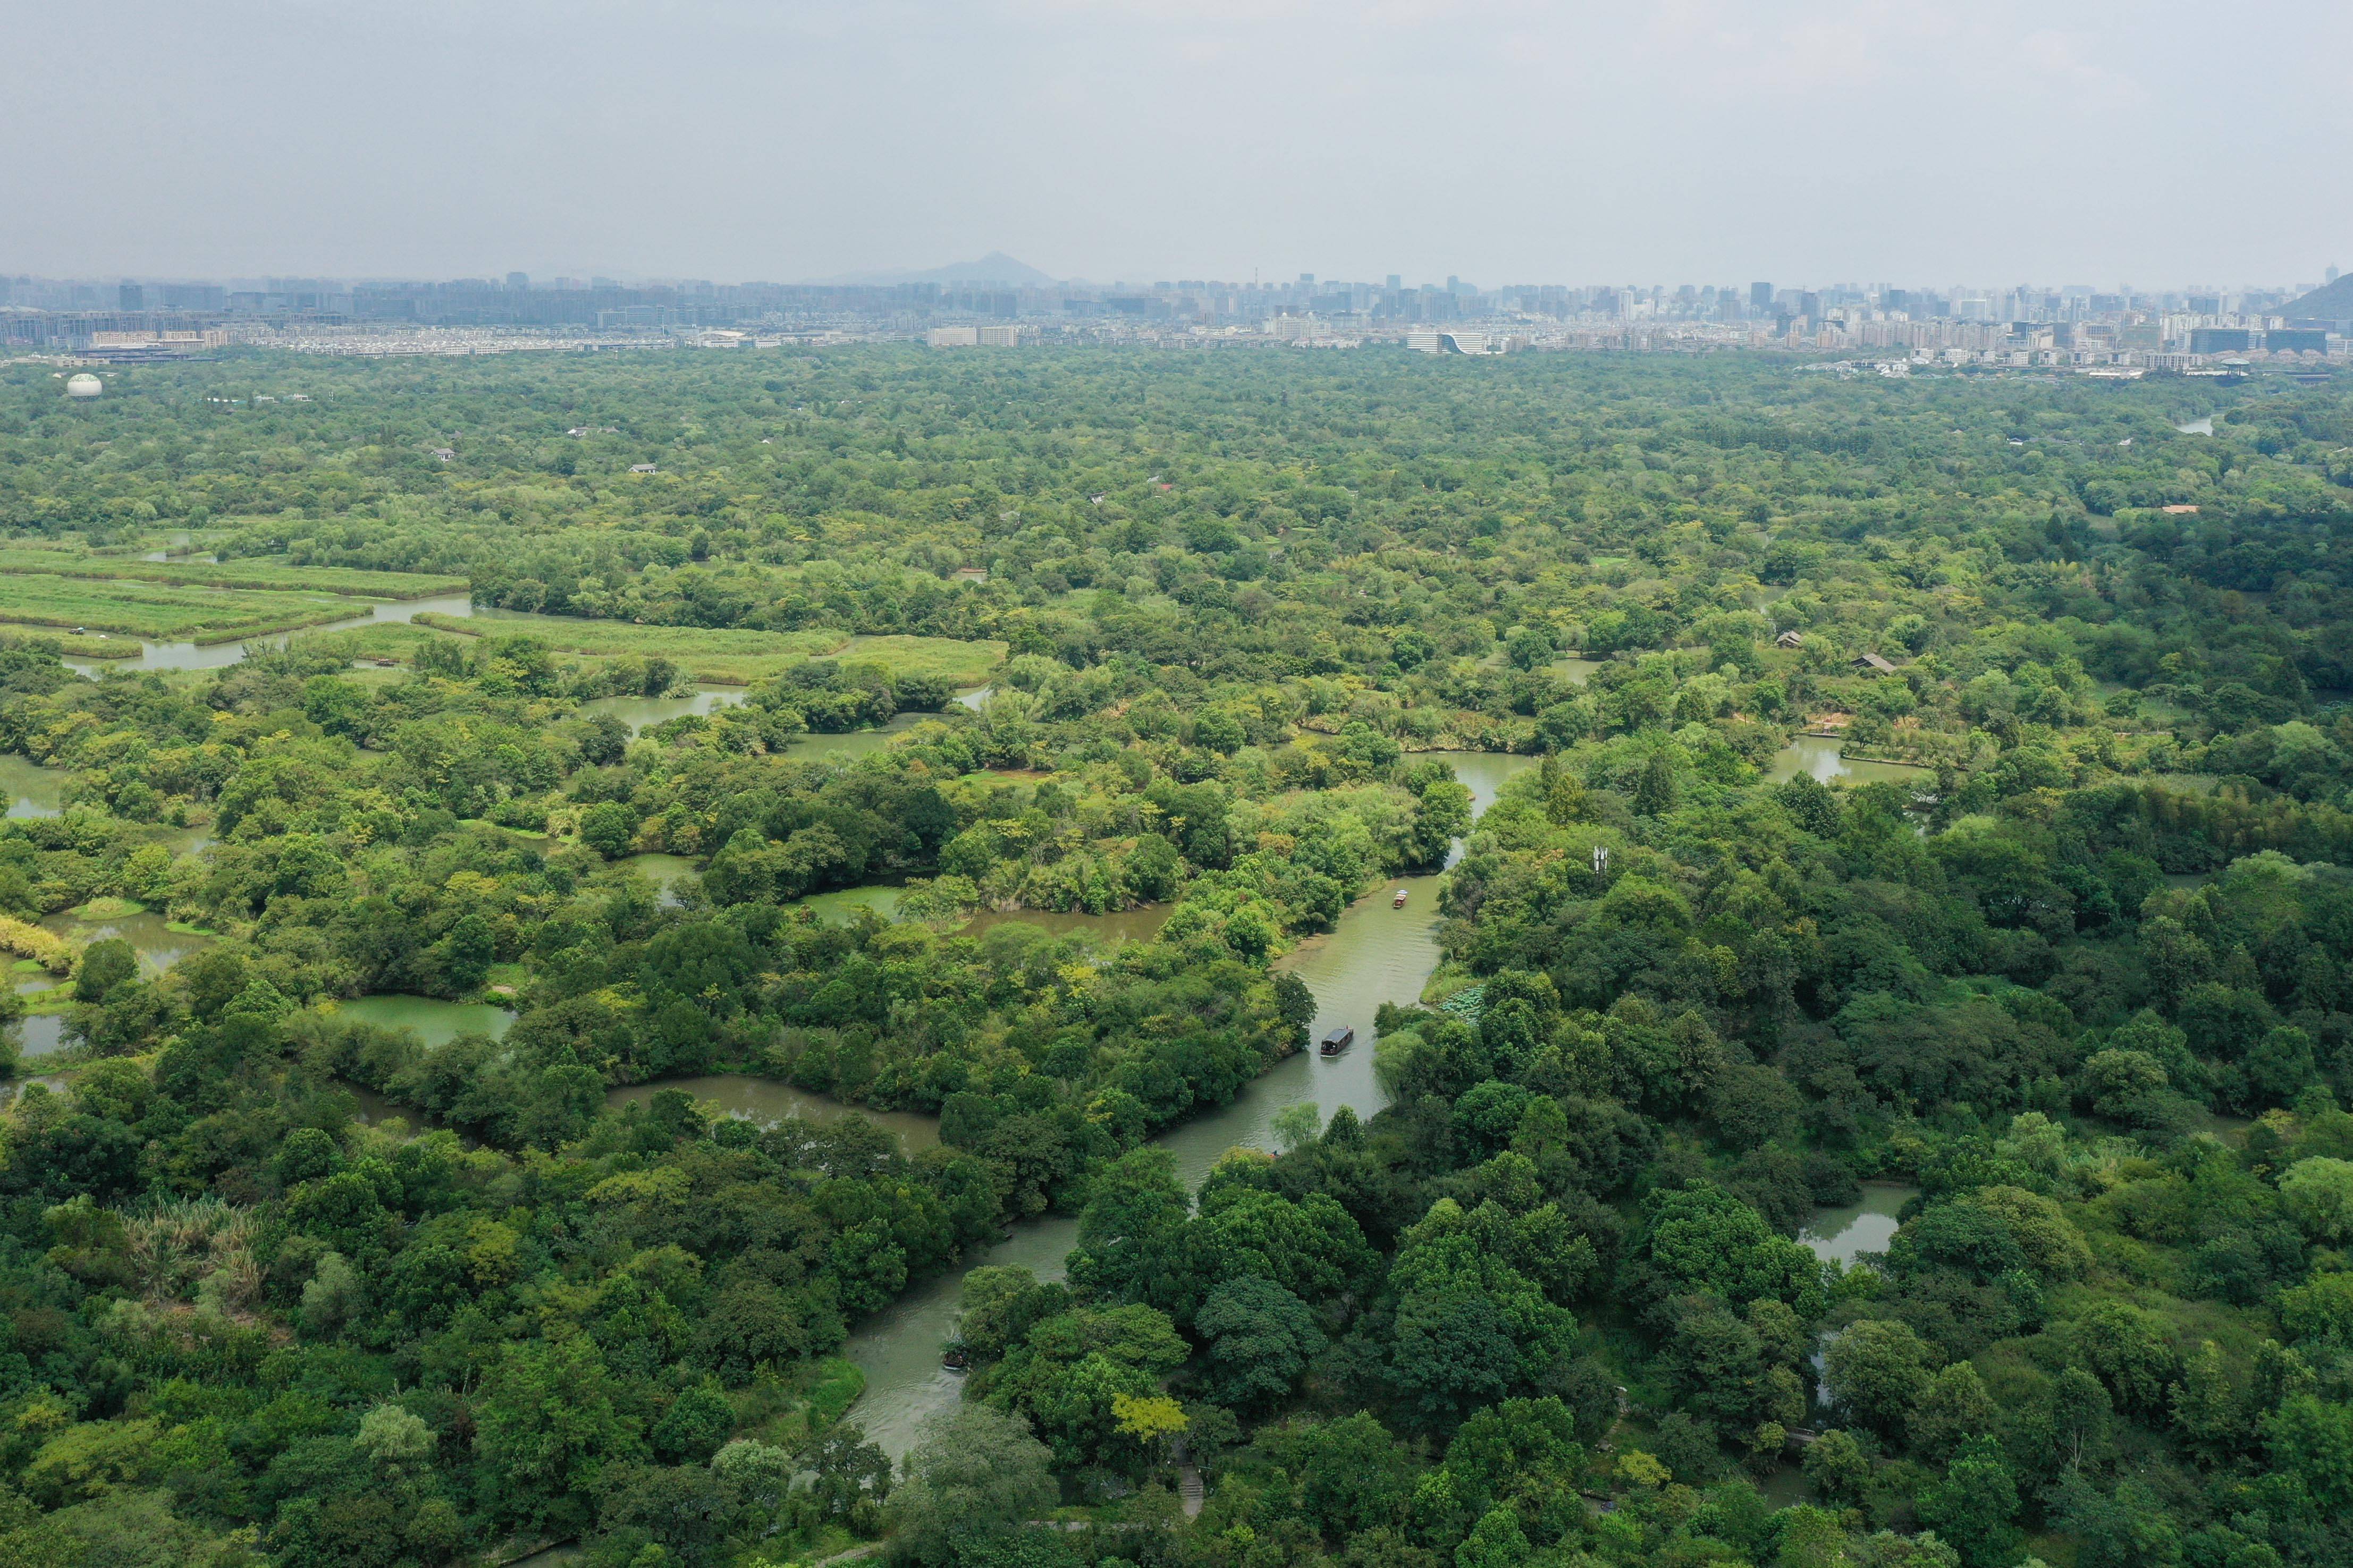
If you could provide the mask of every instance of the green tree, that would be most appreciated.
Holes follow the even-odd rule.
[[[1825,1353],[1824,1381],[1837,1405],[1863,1426],[1885,1435],[1900,1434],[1932,1386],[1928,1371],[1929,1349],[1908,1325],[1898,1321],[1865,1319],[1850,1324],[1832,1338]]]
[[[1195,1330],[1205,1344],[1212,1392],[1219,1403],[1248,1410],[1277,1401],[1288,1394],[1326,1342],[1307,1306],[1293,1293],[1270,1281],[1245,1276],[1213,1288],[1195,1321]]]
[[[905,1462],[903,1481],[892,1496],[892,1512],[907,1552],[915,1561],[932,1565],[951,1563],[965,1545],[1017,1531],[1049,1513],[1060,1500],[1048,1449],[1032,1436],[1027,1419],[981,1405],[965,1404],[938,1414],[927,1422]]]
[[[2000,1442],[1989,1436],[1966,1440],[1951,1463],[1943,1480],[1924,1489],[1919,1497],[1920,1516],[1936,1528],[1940,1538],[1952,1545],[1968,1568],[1997,1568],[2016,1561],[2021,1538],[2015,1523],[2021,1503],[2015,1479],[2004,1461]]]

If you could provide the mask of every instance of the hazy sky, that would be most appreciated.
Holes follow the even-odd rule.
[[[1001,249],[1060,276],[1134,279],[1293,276],[1501,281],[2297,283],[2353,262],[2353,11],[2343,0],[1639,0],[1606,5],[1513,0],[873,0],[861,4],[590,0],[0,0],[11,61],[0,129],[0,268],[56,274],[470,276],[525,270],[777,279],[935,265]]]

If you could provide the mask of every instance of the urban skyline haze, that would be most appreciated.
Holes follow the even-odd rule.
[[[322,4],[241,0],[195,10],[141,0],[88,8],[10,3],[19,60],[80,61],[76,69],[21,71],[0,120],[15,155],[0,167],[0,268],[56,275],[440,277],[570,272],[789,280],[910,269],[1000,248],[1057,276],[1096,279],[1325,275],[1546,280],[2022,279],[2153,287],[2306,282],[2349,256],[2343,149],[2353,137],[2353,96],[2343,89],[2353,13],[2310,0],[2271,0],[2226,14],[2185,5],[1683,0],[1638,10],[1505,0],[994,0],[866,5]]]

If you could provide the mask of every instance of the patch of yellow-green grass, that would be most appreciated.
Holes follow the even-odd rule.
[[[459,576],[290,564],[280,560],[253,558],[219,563],[182,560],[153,562],[131,556],[62,556],[58,552],[0,548],[0,573],[31,571],[75,578],[309,593],[401,600],[469,592],[469,579]]]
[[[0,949],[36,962],[50,973],[63,974],[70,971],[76,950],[71,942],[43,927],[8,916],[0,916]]]
[[[209,588],[187,584],[75,578],[51,573],[20,571],[0,574],[0,620],[35,626],[99,629],[147,638],[216,643],[345,618],[354,613],[351,600],[332,595]]]
[[[841,633],[820,631],[777,632],[744,629],[662,626],[573,617],[501,613],[461,617],[426,611],[417,620],[438,630],[472,637],[527,634],[557,653],[594,659],[667,658],[691,679],[717,684],[750,685],[767,680],[810,657],[825,654],[847,641]]]
[[[1005,658],[1008,644],[996,639],[966,640],[903,635],[851,637],[845,645],[828,656],[847,661],[870,661],[882,664],[894,676],[927,676],[944,679],[958,687],[983,684]]]
[[[975,641],[910,636],[850,636],[829,630],[776,631],[649,626],[608,620],[501,612],[459,616],[427,611],[416,616],[417,623],[444,632],[471,637],[526,634],[555,652],[592,659],[667,658],[693,680],[716,684],[757,685],[813,657],[879,664],[892,676],[933,676],[962,687],[982,683],[1003,659],[1007,647],[1002,641]]]
[[[447,640],[447,634],[431,627],[408,622],[383,621],[331,632],[301,633],[290,645],[307,652],[335,652],[353,660],[389,659],[403,666],[413,661],[417,646],[429,641]]]

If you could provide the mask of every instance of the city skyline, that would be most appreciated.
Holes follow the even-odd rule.
[[[476,284],[534,289],[650,288],[885,288],[914,284],[1025,289],[1215,289],[1282,290],[1306,286],[1485,291],[1537,287],[1619,289],[1659,294],[1683,289],[1746,290],[1766,275],[1757,271],[1703,276],[1690,270],[1648,279],[1603,275],[1477,279],[1458,271],[1429,276],[1364,268],[1278,275],[1266,268],[1250,268],[1249,275],[1182,278],[1166,266],[1102,278],[1035,267],[997,249],[978,261],[926,268],[881,268],[822,277],[790,278],[752,274],[732,279],[691,273],[645,273],[624,268],[566,266],[421,272],[353,270],[335,273],[284,268],[227,274],[166,268],[113,270],[102,268],[52,273],[17,266],[0,254],[0,284],[12,279],[60,284],[211,284],[228,289]],[[2205,291],[2301,293],[2333,284],[2345,269],[2332,258],[2299,268],[2283,266],[2242,277],[2162,278],[2146,270],[2140,279],[2041,277],[2031,270],[2011,277],[1918,276],[1904,279],[1860,274],[1852,268],[1772,279],[1776,288],[1848,290],[1874,296],[1891,289],[1983,295],[2017,290],[2146,297]],[[1023,275],[997,278],[978,268],[992,258],[1018,264]]]

